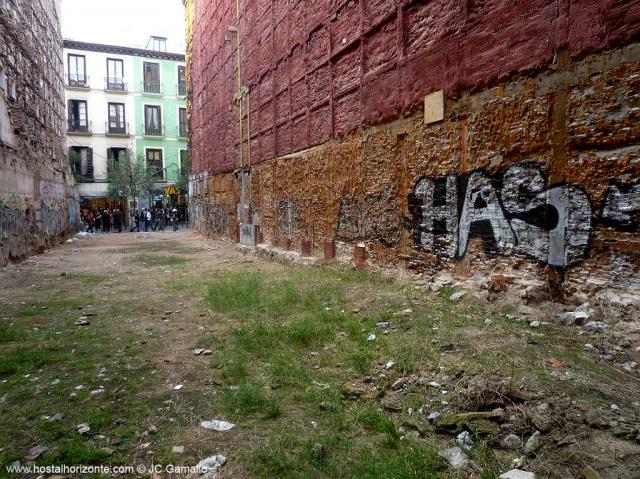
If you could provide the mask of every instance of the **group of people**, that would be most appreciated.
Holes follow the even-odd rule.
[[[180,218],[178,210],[167,205],[163,206],[136,210],[132,216],[130,221],[131,225],[130,232],[139,231],[163,231],[170,224],[175,232],[179,229]],[[124,222],[122,212],[117,208],[112,209],[106,209],[96,211],[88,210],[84,212],[83,217],[87,232],[92,233],[101,232],[105,233],[114,232],[122,232]]]
[[[166,207],[157,207],[141,209],[140,211],[136,211],[133,217],[130,231],[146,231],[163,231],[168,225],[172,225],[174,231],[178,231],[180,219],[179,217],[178,210],[167,205]]]
[[[122,232],[123,220],[121,211],[117,208],[113,209],[105,209],[101,211],[94,211],[88,210],[83,217],[86,225],[86,230],[91,233],[100,232],[107,233],[111,231],[116,232]]]

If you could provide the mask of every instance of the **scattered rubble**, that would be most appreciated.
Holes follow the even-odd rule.
[[[522,448],[522,441],[520,437],[514,434],[509,434],[501,440],[501,446],[506,449],[515,450]]]
[[[48,419],[50,423],[51,422],[59,422],[63,420],[64,419],[64,415],[60,413],[56,413],[56,414],[52,416]]]
[[[594,333],[596,332],[600,332],[604,329],[605,325],[602,322],[598,321],[591,321],[582,326],[585,331]]]
[[[462,449],[471,450],[474,446],[474,444],[470,434],[468,431],[462,431],[456,438],[456,442]]]
[[[28,454],[25,458],[27,461],[34,461],[39,458],[42,454],[51,450],[48,446],[40,445],[33,447],[29,449]]]
[[[438,455],[444,459],[455,469],[461,469],[465,467],[469,462],[467,457],[460,447],[453,447],[451,448],[445,449],[438,452]]]
[[[428,421],[432,423],[436,422],[440,419],[442,418],[442,413],[436,411],[431,413],[430,413],[427,418]]]
[[[584,325],[585,321],[589,319],[589,314],[583,311],[574,311],[572,312],[566,312],[564,315],[564,322],[567,326],[574,325]]]
[[[529,417],[532,423],[539,431],[544,432],[548,432],[554,427],[555,423],[552,411],[549,403],[543,402],[532,407],[529,411]]]
[[[209,470],[216,470],[223,466],[226,462],[227,458],[222,455],[215,455],[206,458],[202,460],[196,465],[196,469],[203,470],[201,471],[206,472]]]
[[[87,424],[84,423],[77,426],[77,432],[80,434],[86,434],[90,432],[90,426]]]
[[[499,476],[499,479],[536,479],[536,475],[534,473],[521,470],[517,469],[513,469],[506,472]]]
[[[456,293],[451,294],[449,298],[451,302],[458,302],[465,294],[465,292],[454,292]]]
[[[541,443],[541,432],[536,430],[529,438],[525,443],[524,450],[526,454],[532,454],[539,450]]]
[[[201,421],[200,426],[206,429],[218,431],[223,432],[228,431],[235,427],[235,424],[231,423],[221,420],[210,420],[208,421]]]

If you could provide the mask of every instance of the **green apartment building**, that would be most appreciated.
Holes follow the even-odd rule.
[[[143,153],[148,167],[162,172],[162,178],[169,184],[175,184],[181,173],[188,167],[187,126],[185,97],[186,93],[186,81],[184,60],[176,61],[170,59],[142,57],[134,56],[133,61],[134,82],[139,93],[135,98],[135,116],[138,120],[135,125],[136,149],[138,153]]]
[[[166,38],[152,37],[146,49],[65,40],[66,91],[68,123],[67,137],[69,150],[75,152],[78,159],[74,172],[78,180],[81,202],[84,207],[94,209],[117,207],[131,210],[160,202],[181,206],[180,211],[186,211],[187,191],[180,191],[176,184],[188,171],[189,165],[187,141],[188,129],[186,117],[186,82],[184,54],[166,52]],[[138,206],[130,199],[110,198],[108,194],[107,164],[110,159],[116,159],[126,153],[135,156],[143,155],[148,170],[152,171],[157,180],[153,198],[141,198]]]

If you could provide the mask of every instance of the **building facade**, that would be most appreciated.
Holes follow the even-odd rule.
[[[0,266],[34,253],[40,252],[76,231],[79,226],[78,201],[73,178],[69,166],[65,141],[65,121],[62,44],[59,22],[59,4],[53,0],[2,0],[0,4]]]
[[[565,290],[595,288],[601,284],[640,289],[640,23],[640,5],[636,2],[505,1],[475,2],[373,0],[326,2],[250,0],[238,6],[231,0],[187,0],[192,172],[192,224],[202,232],[301,248],[303,242],[322,254],[325,240],[335,240],[349,249],[362,242],[373,261],[429,271],[473,265],[473,272],[509,271],[512,264],[528,268],[546,284],[564,284]]]
[[[67,104],[67,143],[73,170],[79,185],[81,207],[93,210],[118,207],[125,211],[138,207],[144,207],[154,202],[177,202],[181,196],[176,194],[175,183],[188,166],[186,107],[185,102],[186,88],[184,55],[164,52],[162,38],[150,43],[156,50],[149,50],[64,40],[66,98]],[[132,199],[110,197],[108,189],[107,168],[109,161],[125,157],[143,156],[148,167],[158,179],[154,198],[140,198],[140,205],[134,205]]]

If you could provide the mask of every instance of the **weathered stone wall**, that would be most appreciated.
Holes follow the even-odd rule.
[[[632,44],[624,48],[593,55],[576,62],[563,55],[551,69],[523,79],[515,79],[476,93],[465,93],[446,102],[446,116],[442,122],[425,126],[421,108],[408,117],[360,131],[341,140],[253,166],[251,195],[265,242],[290,237],[297,249],[302,238],[310,238],[318,252],[325,238],[366,243],[375,261],[392,265],[404,261],[407,266],[424,269],[473,265],[473,272],[490,272],[518,266],[544,275],[550,264],[563,275],[568,288],[616,286],[629,290],[640,289],[640,44]],[[205,201],[216,206],[217,215],[195,217],[196,229],[224,234],[237,220],[235,208],[240,198],[240,184],[230,173],[193,178],[193,208]],[[224,218],[224,229],[217,218]]]
[[[62,48],[57,0],[0,0],[0,103],[0,266],[46,248],[79,227],[78,199],[66,156]]]
[[[205,8],[209,0],[190,0],[193,17],[190,65],[192,105],[192,212],[196,230],[238,238],[238,222],[248,222],[247,203],[266,243],[291,238],[297,250],[302,239],[310,239],[317,253],[327,237],[351,244],[364,241],[374,262],[426,270],[449,268],[468,274],[522,269],[568,291],[616,286],[635,292],[640,288],[640,59],[639,29],[640,2],[476,2],[360,2],[355,10],[348,8],[354,2],[317,3],[323,14],[315,18],[307,7],[302,20],[295,16],[301,2],[256,2],[265,8],[254,12],[241,2],[240,29],[243,82],[250,90],[252,173],[239,172],[238,109],[234,102],[235,35],[227,28],[235,22],[235,10],[225,1],[216,2],[218,10]],[[444,120],[426,124],[421,99],[435,90],[445,91]],[[291,103],[283,111],[277,106],[288,97]],[[297,46],[302,46],[303,60],[296,61]],[[327,40],[321,55],[314,49]],[[278,26],[289,21],[288,34]],[[354,81],[343,89],[345,75]],[[279,34],[292,41],[275,41]],[[377,16],[378,6],[388,13]],[[258,28],[271,20],[271,28]]]

